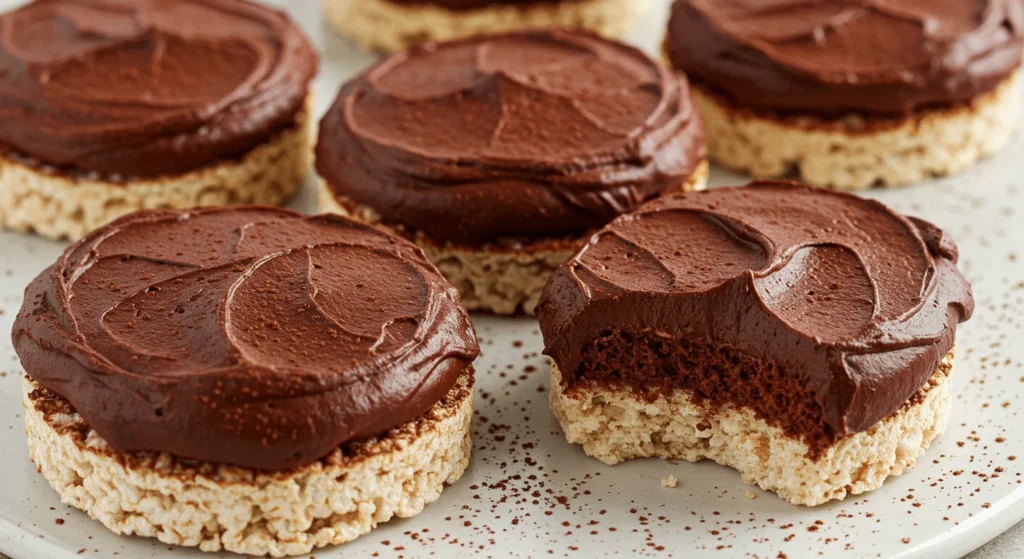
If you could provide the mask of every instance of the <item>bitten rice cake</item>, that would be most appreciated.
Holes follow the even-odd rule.
[[[1018,121],[1021,105],[1020,67],[1024,42],[1024,5],[1018,0],[935,0],[927,2],[901,2],[866,0],[802,1],[769,4],[756,0],[677,0],[673,6],[665,47],[672,65],[686,72],[694,86],[694,98],[707,126],[709,155],[713,162],[760,177],[798,176],[810,184],[846,190],[903,185],[959,172],[1008,145]]]
[[[526,29],[557,26],[586,29],[614,39],[622,39],[649,9],[651,0],[322,0],[325,17],[337,30],[367,50],[394,52],[428,41],[440,41]]]
[[[471,364],[479,352],[474,330],[456,292],[415,245],[340,216],[309,216],[265,206],[136,212],[110,223],[73,245],[29,286],[13,332],[13,343],[24,367],[24,399],[29,456],[65,503],[83,510],[116,533],[157,538],[165,543],[262,556],[301,555],[318,547],[350,541],[394,517],[413,517],[462,475],[469,462],[474,372]]]
[[[415,241],[459,290],[467,307],[501,314],[532,313],[549,274],[575,252],[590,234],[616,217],[665,192],[703,188],[706,178],[703,127],[692,104],[686,80],[634,48],[580,31],[540,30],[417,47],[384,59],[345,85],[321,122],[315,165],[321,177],[320,210],[346,214],[387,228]]]
[[[288,200],[302,184],[311,166],[312,122],[308,86],[317,69],[317,55],[303,33],[285,14],[245,0],[198,0],[114,2],[103,0],[37,0],[0,17],[0,226],[75,241],[87,232],[133,210],[253,203],[278,204]]]
[[[969,284],[957,269],[957,247],[942,231],[927,222],[898,215],[881,204],[851,195],[784,182],[764,181],[741,187],[668,195],[612,222],[552,276],[537,309],[547,353],[553,360],[550,403],[570,442],[581,444],[586,453],[608,464],[642,456],[714,461],[738,470],[742,478],[795,504],[814,505],[879,488],[887,477],[909,468],[945,428],[950,410],[954,338],[957,324],[971,317],[974,305]]]

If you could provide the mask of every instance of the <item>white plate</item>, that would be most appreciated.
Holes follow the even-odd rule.
[[[529,557],[657,556],[766,557],[844,556],[855,557],[959,557],[1024,518],[1024,443],[1018,411],[1024,406],[1024,331],[1024,247],[1024,141],[1019,137],[1012,147],[963,176],[900,190],[870,193],[901,211],[924,217],[942,226],[960,243],[963,270],[973,282],[978,305],[975,317],[961,328],[958,344],[955,409],[950,429],[910,471],[869,495],[812,509],[795,507],[742,482],[733,471],[714,465],[644,460],[608,467],[586,457],[578,447],[567,445],[547,407],[547,368],[536,324],[533,320],[474,317],[485,352],[479,362],[473,461],[465,477],[416,518],[388,523],[349,545],[314,552],[317,558],[457,556]],[[28,460],[23,434],[18,361],[7,339],[25,285],[56,258],[64,245],[31,236],[0,232],[0,330],[4,337],[0,352],[0,550],[17,559],[91,557],[116,558],[210,557],[199,552],[143,539],[116,536],[85,515],[64,506]],[[304,0],[289,7],[323,51],[322,72],[316,86],[321,111],[330,102],[339,83],[370,61],[319,23],[316,1]],[[635,36],[643,47],[654,50],[661,37],[665,6],[661,4]],[[739,183],[743,179],[714,170],[713,184]],[[659,481],[670,474],[680,479],[678,488],[662,488]],[[294,207],[312,209],[310,187]]]

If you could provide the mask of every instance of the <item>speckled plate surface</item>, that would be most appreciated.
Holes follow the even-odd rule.
[[[710,557],[960,557],[1024,518],[1024,433],[1020,411],[1024,404],[1024,252],[1024,139],[1019,135],[1013,146],[966,175],[900,190],[869,193],[900,211],[926,218],[949,231],[961,246],[961,267],[973,283],[978,304],[975,317],[960,330],[955,378],[955,408],[950,428],[913,469],[873,493],[813,509],[795,507],[742,482],[733,471],[713,464],[639,460],[610,468],[586,457],[578,447],[567,445],[547,407],[548,371],[535,321],[475,316],[484,352],[479,362],[473,461],[466,475],[416,518],[389,523],[349,545],[314,552],[315,558],[392,557],[593,557],[597,556]],[[231,557],[166,546],[151,540],[115,536],[82,513],[64,506],[27,458],[20,400],[20,366],[7,338],[27,283],[56,258],[65,245],[31,236],[0,232],[0,449],[0,550],[16,559],[91,557],[104,558]],[[318,21],[318,2],[304,0],[287,3],[322,50],[322,72],[316,83],[319,108],[324,110],[341,82],[372,60],[334,35]],[[667,2],[661,2],[634,35],[637,43],[653,51],[660,40]],[[715,169],[712,184],[738,184],[745,180]],[[312,184],[293,206],[312,211]],[[680,480],[676,488],[661,488],[661,479],[672,474]],[[4,11],[18,2],[0,1]]]

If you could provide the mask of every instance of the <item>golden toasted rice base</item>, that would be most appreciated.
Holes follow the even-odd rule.
[[[587,239],[589,235],[575,241],[556,243],[540,241],[516,251],[508,248],[496,249],[443,245],[414,234],[412,240],[422,248],[427,256],[460,292],[462,301],[467,309],[486,311],[501,315],[522,314],[533,315],[545,284],[554,270],[571,258]],[[381,216],[370,207],[347,202],[341,204],[327,183],[321,179],[319,183],[319,211],[350,216],[394,233],[392,229],[380,224]],[[682,186],[684,191],[705,189],[708,175],[708,164],[702,162]]]
[[[262,472],[246,468],[182,460],[163,453],[119,453],[110,448],[64,400],[26,377],[23,384],[29,456],[64,503],[83,510],[115,533],[157,538],[163,543],[198,547],[204,551],[228,551],[250,555],[279,557],[305,554],[318,547],[351,541],[393,517],[406,518],[419,514],[427,504],[438,499],[444,486],[458,480],[468,466],[471,451],[470,428],[473,405],[474,373],[469,368],[447,395],[421,418],[399,426],[378,439],[345,445],[314,464],[285,472]]]
[[[452,11],[441,7],[428,5],[417,6],[399,5],[387,0],[323,0],[323,8],[327,18],[337,30],[367,50],[390,52],[403,50],[415,44],[430,40],[439,41],[529,28],[559,26],[584,28],[611,38],[622,38],[647,11],[651,0],[578,0],[524,7],[495,5],[468,11]]]
[[[994,90],[978,97],[966,105],[948,109],[926,110],[902,119],[866,119],[855,116],[834,120],[806,117],[775,118],[734,106],[698,87],[693,88],[694,100],[704,119],[709,157],[717,164],[759,177],[782,177],[797,174],[806,183],[843,190],[860,190],[875,186],[894,187],[960,172],[1009,144],[1018,121],[1021,105],[1021,71],[1017,72]]]
[[[228,160],[181,175],[114,183],[100,178],[74,178],[58,173],[48,173],[0,154],[0,225],[18,231],[33,231],[48,238],[77,240],[90,231],[120,216],[140,209],[184,209],[199,206],[250,204],[278,205],[287,201],[298,191],[309,171],[312,160],[312,100],[310,96],[293,127],[279,133],[237,160]]]
[[[951,378],[953,353],[951,349],[925,386],[899,410],[866,431],[841,438],[814,461],[807,457],[808,446],[756,417],[751,410],[726,405],[717,411],[692,402],[688,393],[681,390],[651,402],[639,398],[628,388],[600,388],[589,385],[580,386],[567,395],[563,393],[560,370],[552,364],[550,406],[565,432],[568,442],[582,445],[585,453],[609,465],[632,458],[651,457],[681,459],[693,462],[708,459],[738,470],[745,482],[775,493],[792,504],[813,506],[880,488],[887,477],[901,474],[905,468],[912,467],[934,439],[946,429],[951,403]]]

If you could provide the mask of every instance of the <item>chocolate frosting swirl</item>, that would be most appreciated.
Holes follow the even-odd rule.
[[[1019,0],[837,0],[825,2],[814,0],[677,0],[673,7],[665,48],[674,66],[686,72],[696,85],[707,86],[744,108],[834,116],[846,113],[901,115],[924,108],[964,103],[994,88],[1020,66],[1024,37],[1024,3]]]
[[[581,366],[581,351],[594,340],[612,331],[726,348],[766,364],[810,390],[835,437],[865,430],[896,410],[927,382],[954,342],[957,324],[971,317],[974,305],[970,286],[956,268],[956,245],[936,227],[920,220],[900,216],[879,203],[845,194],[782,182],[761,181],[745,187],[664,196],[617,220],[594,236],[578,255],[554,273],[537,308],[546,350],[569,379]],[[783,409],[771,421],[785,423],[795,410]],[[772,399],[771,387],[761,398]]]
[[[74,172],[96,173],[114,177],[152,177],[184,173],[248,151],[294,123],[317,67],[317,56],[305,35],[284,14],[245,0],[38,0],[0,17],[0,148],[42,164]]]
[[[120,451],[164,451],[180,457],[273,470],[285,469],[312,462],[346,441],[375,436],[421,415],[445,395],[479,352],[474,330],[456,292],[413,244],[337,215],[310,217],[282,209],[250,208],[136,212],[100,228],[75,245],[31,283],[14,326],[13,344],[28,375],[65,398],[110,445]]]
[[[407,225],[434,240],[473,245],[505,237],[540,238],[580,233],[600,226],[668,188],[679,188],[704,158],[703,129],[684,79],[635,49],[582,31],[538,30],[416,47],[385,59],[343,86],[335,103],[323,119],[317,149],[317,169],[337,194],[376,209],[386,221]]]

